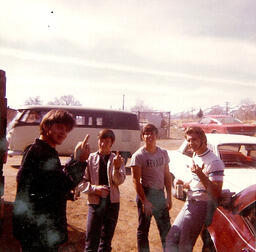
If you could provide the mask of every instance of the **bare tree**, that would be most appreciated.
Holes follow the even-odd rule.
[[[55,97],[54,101],[51,101],[47,103],[50,105],[61,105],[76,106],[80,106],[82,105],[79,101],[75,99],[73,95],[64,95],[59,98]]]
[[[149,112],[154,111],[154,109],[144,104],[144,101],[140,100],[137,100],[135,106],[134,105],[131,109],[131,111],[136,112],[145,112],[145,111]]]
[[[253,101],[253,99],[246,97],[248,98],[245,98],[241,99],[240,104],[243,105],[251,105],[256,103]]]
[[[42,105],[42,101],[40,97],[41,96],[38,96],[34,97],[30,97],[25,100],[24,105]]]
[[[226,109],[223,107],[219,105],[214,105],[216,106],[212,106],[209,110],[208,114],[222,115],[226,114]]]

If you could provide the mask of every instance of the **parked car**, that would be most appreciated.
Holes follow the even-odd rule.
[[[223,206],[218,206],[214,214],[212,223],[207,229],[211,237],[212,245],[212,251],[222,252],[223,251],[235,252],[240,251],[248,252],[251,251],[256,251],[256,186],[255,184],[248,187],[232,197],[230,204]]]
[[[212,150],[217,156],[221,158],[225,166],[224,175],[223,192],[226,192],[226,196],[215,212],[212,223],[208,228],[212,247],[212,251],[220,252],[225,251],[233,252],[231,251],[256,251],[256,222],[255,218],[256,198],[256,138],[249,136],[226,134],[206,134],[208,148]],[[170,159],[170,172],[177,178],[188,182],[191,178],[190,166],[192,162],[192,152],[188,145],[186,139],[178,150],[168,151]]]
[[[256,138],[251,136],[238,135],[226,134],[206,134],[207,138],[207,144],[208,148],[212,150],[217,156],[221,158],[224,163],[225,167],[225,172],[223,189],[230,189],[231,191],[238,192],[240,191],[249,185],[255,184],[256,178]],[[184,180],[190,180],[191,176],[189,166],[191,165],[192,159],[191,158],[193,154],[186,140],[184,141],[178,150],[169,150],[168,152],[170,159],[170,170],[173,175],[177,178]]]
[[[206,133],[215,133],[234,134],[245,135],[254,136],[256,133],[256,125],[252,124],[245,124],[243,123],[239,120],[229,115],[208,115],[206,116],[205,116],[198,122],[185,123],[182,125],[183,129],[184,129],[190,126],[198,126],[202,128],[205,132]]]

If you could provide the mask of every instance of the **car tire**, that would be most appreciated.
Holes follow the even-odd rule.
[[[215,134],[219,133],[215,130],[214,130],[210,133]]]

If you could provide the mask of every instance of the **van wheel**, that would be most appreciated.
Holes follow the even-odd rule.
[[[215,130],[214,130],[210,133],[215,134],[219,133]]]

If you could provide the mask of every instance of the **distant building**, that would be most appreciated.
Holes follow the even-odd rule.
[[[138,118],[141,129],[143,126],[149,123],[153,124],[158,128],[159,134],[158,133],[159,138],[168,138],[170,137],[169,133],[170,129],[170,112],[158,112],[154,111],[152,112],[148,112],[142,111],[144,112],[137,112],[138,114]]]

